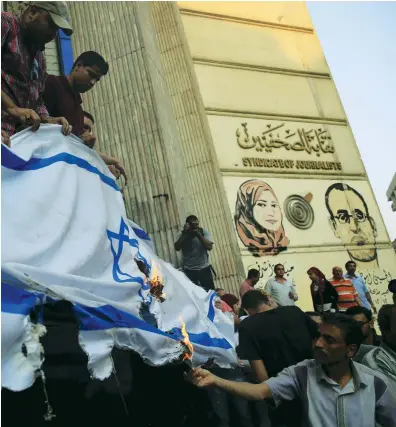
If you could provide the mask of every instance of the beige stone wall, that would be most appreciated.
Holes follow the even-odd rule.
[[[177,265],[177,260],[173,246],[174,236],[179,227],[179,218],[166,155],[165,141],[158,117],[158,110],[154,96],[152,83],[147,64],[146,54],[140,26],[148,23],[140,22],[136,5],[132,2],[74,2],[69,4],[71,20],[74,30],[72,40],[73,50],[75,57],[87,50],[94,50],[102,54],[109,63],[110,69],[108,76],[102,79],[93,90],[84,95],[84,107],[95,117],[98,140],[98,149],[123,160],[129,179],[129,185],[124,191],[128,216],[149,233],[160,256]]]
[[[131,183],[125,190],[127,214],[150,234],[160,256],[178,266],[180,261],[173,247],[176,234],[182,229],[185,217],[189,214],[198,214],[202,226],[210,230],[214,236],[215,246],[210,255],[212,263],[218,275],[218,285],[237,293],[243,270],[235,237],[209,128],[183,31],[177,6],[173,3],[89,2],[72,2],[69,8],[74,31],[72,42],[75,56],[88,49],[97,50],[108,60],[110,67],[109,75],[102,79],[95,88],[84,96],[84,107],[94,115],[99,143],[99,149],[123,159]],[[97,31],[99,22],[101,31]]]
[[[164,70],[164,76],[170,94],[173,112],[180,137],[182,155],[178,160],[186,167],[186,197],[188,201],[189,213],[194,213],[200,218],[202,226],[208,229],[213,235],[215,244],[213,250],[210,254],[210,258],[218,276],[217,285],[237,294],[241,280],[243,280],[243,269],[232,225],[232,219],[229,214],[226,197],[219,169],[218,161],[215,151],[201,95],[183,29],[178,9],[175,3],[169,2],[151,2],[153,20],[157,34],[159,50]]]
[[[396,259],[347,118],[304,2],[178,2],[183,26],[205,110],[225,191],[227,195],[230,217],[236,217],[234,228],[245,270],[257,266],[262,272],[262,284],[272,275],[274,265],[279,262],[284,263],[288,271],[288,277],[296,283],[300,298],[299,305],[305,309],[312,309],[307,271],[310,266],[317,266],[330,278],[333,265],[342,265],[354,255],[358,260],[358,269],[363,274],[378,305],[391,300],[386,292],[388,280],[396,275]],[[336,182],[354,190],[332,192],[330,206],[334,215],[342,215],[332,221],[325,200],[326,191]],[[254,256],[248,245],[253,241],[262,249]]]
[[[261,269],[263,282],[272,274],[274,263],[281,262],[287,266],[289,277],[297,283],[302,309],[311,308],[306,269],[314,264],[329,276],[333,264],[344,264],[353,253],[362,259],[375,252],[376,260],[359,262],[359,269],[366,277],[373,295],[380,303],[389,300],[389,295],[382,295],[390,278],[396,276],[396,259],[343,107],[304,3],[299,2],[69,2],[70,14],[74,32],[72,39],[75,56],[86,50],[97,50],[109,61],[111,71],[93,90],[84,96],[84,107],[95,116],[99,149],[123,159],[131,183],[125,190],[127,214],[150,234],[160,256],[179,267],[180,258],[172,246],[187,214],[198,214],[202,226],[213,232],[215,243],[210,259],[218,274],[217,284],[236,294],[247,269],[255,265]],[[243,183],[253,179],[262,181],[272,189],[271,201],[250,207],[264,218],[272,208],[278,217],[268,222],[275,227],[282,224],[284,251],[254,257],[237,232],[235,219],[237,194]],[[332,225],[325,203],[325,191],[336,182],[351,186],[355,192],[338,192],[332,208],[355,214],[359,210],[364,214],[357,226],[355,216],[350,227],[343,224]],[[56,73],[57,57],[53,45],[46,50],[50,72]],[[303,229],[295,225],[300,219],[313,214],[313,223]],[[297,197],[300,203],[290,205],[290,196]],[[360,233],[352,230],[354,223]]]

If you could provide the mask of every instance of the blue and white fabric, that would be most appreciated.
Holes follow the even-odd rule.
[[[71,301],[81,326],[79,339],[82,347],[89,357],[88,365],[95,378],[104,379],[110,375],[112,368],[110,353],[114,346],[138,352],[148,364],[158,366],[177,361],[183,353],[181,327],[184,322],[194,347],[193,365],[203,364],[212,356],[222,368],[237,364],[234,336],[234,326],[230,319],[214,307],[215,292],[207,293],[189,281],[184,274],[156,256],[147,233],[127,218],[121,193],[111,173],[96,152],[83,145],[75,136],[63,136],[58,125],[42,125],[37,132],[24,131],[12,137],[10,149],[2,145],[2,386],[14,390],[23,390],[32,385],[39,371],[44,357],[39,339],[46,332],[43,324],[32,324],[29,314],[35,306],[61,299]],[[147,279],[138,269],[134,259],[142,261],[151,273],[155,270],[162,277],[166,299],[162,303],[151,296]],[[156,321],[157,326],[145,321],[141,313],[142,304],[146,305]]]

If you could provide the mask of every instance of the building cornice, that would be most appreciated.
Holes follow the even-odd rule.
[[[293,31],[314,34],[313,28],[290,25],[251,19],[233,16],[200,11],[186,8],[180,7],[180,11],[182,15],[187,15],[220,20],[225,21],[233,22],[243,24],[253,25],[272,28],[283,30]]]

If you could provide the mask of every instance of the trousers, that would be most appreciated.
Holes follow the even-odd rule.
[[[184,269],[184,272],[189,279],[195,284],[201,287],[207,291],[215,289],[214,288],[214,283],[212,271],[210,266],[207,267],[199,270]]]

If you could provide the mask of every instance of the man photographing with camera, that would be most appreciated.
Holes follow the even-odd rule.
[[[199,219],[194,215],[190,215],[186,220],[183,230],[179,235],[175,244],[176,251],[182,250],[184,271],[187,277],[194,283],[207,291],[214,288],[214,284],[212,272],[209,262],[208,251],[212,250],[213,244],[213,239],[210,233],[206,230],[199,227]]]

